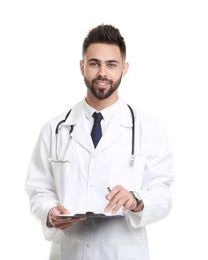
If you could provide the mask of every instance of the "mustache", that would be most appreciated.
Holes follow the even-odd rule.
[[[99,80],[99,81],[103,81],[107,82],[112,83],[112,80],[110,80],[105,77],[99,77],[94,79],[93,78],[92,83],[94,83]]]

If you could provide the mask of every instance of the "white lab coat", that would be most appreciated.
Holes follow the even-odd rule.
[[[90,135],[90,131],[83,108],[83,101],[77,104],[72,110],[70,115],[59,131],[59,142],[58,153],[62,160],[66,149],[65,159],[70,161],[63,164],[50,162],[48,157],[55,158],[55,129],[58,122],[64,118],[64,114],[52,120],[43,127],[32,157],[25,185],[25,189],[30,199],[31,211],[41,224],[45,239],[52,241],[50,260],[149,260],[147,237],[145,226],[167,216],[171,208],[172,199],[170,191],[170,186],[173,180],[172,157],[165,130],[158,122],[135,111],[135,163],[132,167],[130,163],[132,130],[132,121],[129,109],[124,101],[120,98],[118,109],[104,133],[96,149],[94,149]],[[123,218],[91,219],[77,224],[63,231],[47,227],[46,222],[48,211],[58,204],[62,204],[73,213],[82,213],[87,211],[102,212],[107,204],[105,196],[108,192],[107,186],[112,188],[116,185],[121,185],[129,190],[137,191],[143,199],[145,207],[141,213],[134,213],[128,210]],[[75,126],[67,146],[70,125]]]

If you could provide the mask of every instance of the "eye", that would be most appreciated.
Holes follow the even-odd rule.
[[[115,68],[117,66],[116,63],[108,63],[108,67],[111,68]]]
[[[96,67],[100,65],[96,62],[90,62],[90,64],[88,64],[92,67]]]

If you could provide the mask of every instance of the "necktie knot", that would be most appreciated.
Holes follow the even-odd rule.
[[[100,123],[100,122],[103,118],[102,114],[100,113],[94,112],[92,116],[94,117],[94,123]]]

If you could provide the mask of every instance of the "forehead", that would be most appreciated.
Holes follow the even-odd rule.
[[[116,45],[107,44],[99,43],[93,43],[95,44],[90,44],[88,48],[85,56],[86,58],[86,60],[93,59],[97,59],[102,61],[111,60],[115,60],[119,61],[122,60],[122,59],[119,47]]]

